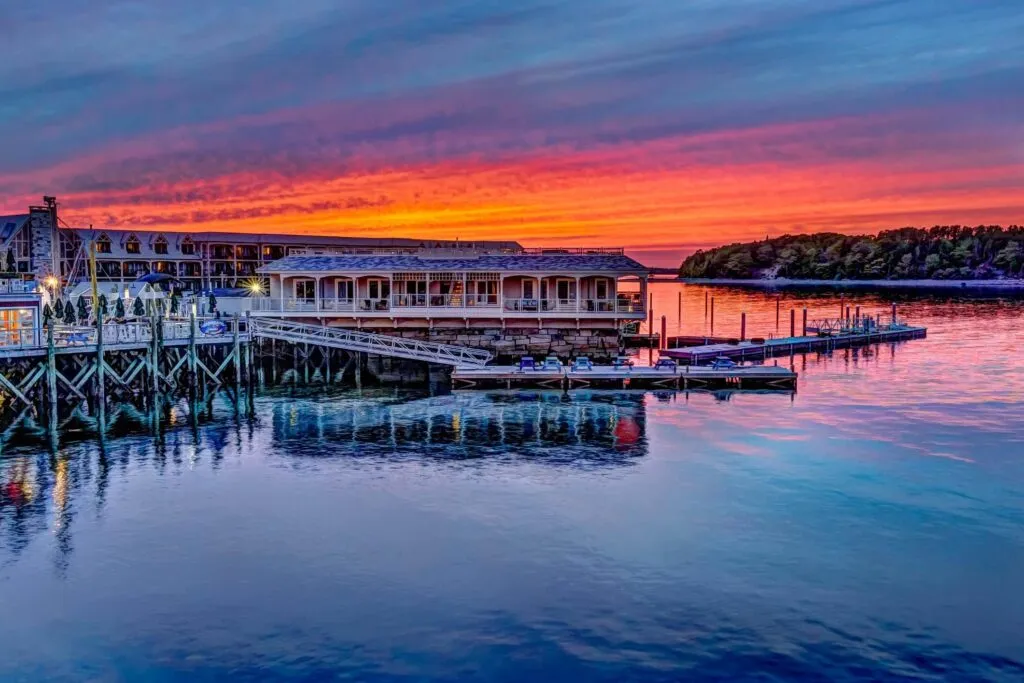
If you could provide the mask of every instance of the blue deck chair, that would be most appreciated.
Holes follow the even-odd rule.
[[[536,370],[537,368],[536,364],[533,357],[529,356],[524,356],[520,358],[518,369],[519,371]]]
[[[574,360],[571,366],[571,370],[575,372],[578,371],[593,371],[593,365],[589,358],[590,357],[582,356]]]
[[[674,372],[677,368],[677,364],[675,360],[668,358],[659,358],[654,367],[654,370],[666,370]]]

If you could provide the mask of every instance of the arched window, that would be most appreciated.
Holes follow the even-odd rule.
[[[168,241],[164,236],[159,235],[154,242],[154,253],[164,255],[168,253]]]
[[[182,255],[195,255],[195,244],[191,238],[185,237],[181,242],[180,246],[180,250]]]
[[[133,235],[130,235],[125,244],[125,249],[127,253],[132,254],[137,254],[141,253],[141,243],[137,237]]]
[[[111,253],[111,239],[105,234],[101,234],[95,241],[95,251],[98,253],[102,253],[107,254]]]

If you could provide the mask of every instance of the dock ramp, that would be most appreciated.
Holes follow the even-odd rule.
[[[273,318],[253,317],[250,321],[250,332],[252,336],[294,343],[318,345],[354,352],[363,352],[378,355],[467,368],[482,367],[494,357],[487,350],[430,342],[384,334],[377,334],[342,328],[305,324]]]

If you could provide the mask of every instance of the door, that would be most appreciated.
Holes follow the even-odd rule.
[[[336,283],[336,298],[342,300],[352,300],[354,297],[354,284],[352,280],[338,280]]]

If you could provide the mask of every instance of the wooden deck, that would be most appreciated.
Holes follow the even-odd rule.
[[[747,341],[734,344],[718,343],[674,349],[663,349],[659,353],[685,364],[696,365],[710,361],[717,357],[727,357],[735,360],[750,359],[763,359],[800,352],[813,351],[823,351],[879,343],[901,341],[926,337],[926,328],[910,326],[899,326],[865,332],[852,333],[827,336],[803,336],[768,339],[760,343],[755,343]]]
[[[718,370],[707,367],[679,367],[675,371],[648,367],[614,368],[610,366],[596,366],[591,370],[573,371],[567,367],[560,370],[521,370],[516,366],[489,366],[481,368],[456,368],[452,373],[453,388],[462,389],[503,387],[581,388],[586,387],[695,389],[733,388],[796,389],[797,373],[786,368],[777,366],[749,366]]]

